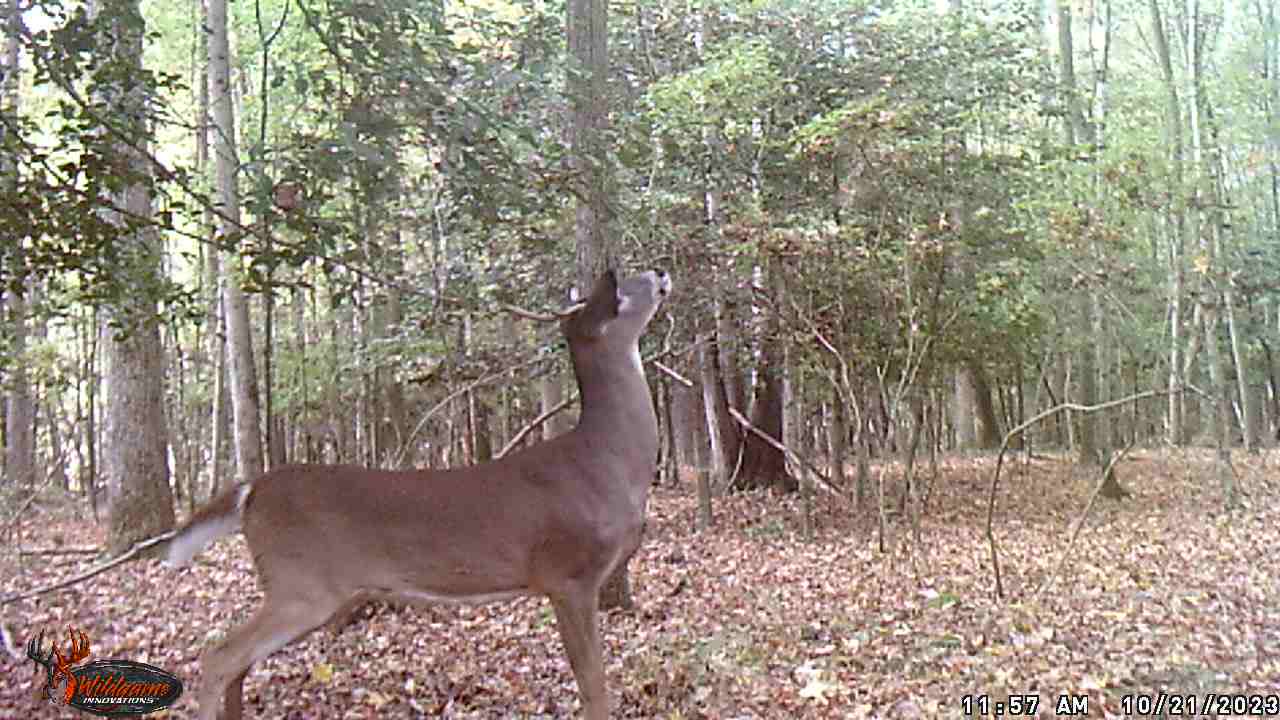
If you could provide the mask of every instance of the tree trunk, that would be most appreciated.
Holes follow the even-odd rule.
[[[710,439],[710,448],[707,456],[709,460],[707,467],[697,467],[698,529],[708,529],[712,523],[712,486],[724,488],[726,470],[723,462],[724,456],[721,451],[720,440],[722,436],[719,414],[716,410],[714,385],[716,381],[714,363],[712,352],[708,350],[705,342],[698,345],[697,358],[700,370],[704,412],[706,422],[707,434]]]
[[[213,497],[218,491],[223,479],[226,441],[231,434],[228,382],[226,331],[226,316],[223,303],[223,279],[219,251],[211,245],[203,249],[205,280],[208,294],[206,318],[207,350],[212,376],[210,423],[210,466],[208,496]],[[200,74],[198,97],[198,120],[196,132],[196,167],[203,175],[208,172],[210,151],[209,143],[210,111],[208,60],[208,36],[200,35],[201,50],[205,59],[206,71]],[[204,212],[204,219],[211,241],[216,238],[216,219],[207,207]],[[196,492],[193,484],[187,498],[190,510],[196,506]],[[208,24],[208,2],[201,2],[202,23]]]
[[[564,401],[563,375],[560,371],[560,362],[555,362],[550,370],[541,378],[540,383],[541,413],[546,413]],[[542,425],[542,440],[548,440],[567,431],[569,427],[568,419],[570,414],[563,411],[549,418]]]
[[[752,409],[751,422],[768,436],[779,442],[783,442],[783,415],[786,387],[786,372],[784,347],[780,335],[780,319],[772,313],[768,320],[761,357],[756,399]],[[793,492],[797,490],[796,480],[788,473],[783,453],[753,433],[747,433],[744,444],[740,486],[746,488],[772,488],[781,492]],[[775,291],[774,302],[781,303],[783,299],[782,269],[776,259],[771,259],[767,271]]]
[[[1204,292],[1199,294],[1204,320],[1204,340],[1209,372],[1209,394],[1216,404],[1213,423],[1217,460],[1216,467],[1226,509],[1235,507],[1237,500],[1234,473],[1230,465],[1231,392],[1218,340],[1219,304],[1228,298],[1227,289],[1219,287],[1216,279],[1223,270],[1222,263],[1220,225],[1207,215],[1204,207],[1220,205],[1211,181],[1212,170],[1206,149],[1204,118],[1207,104],[1202,83],[1203,58],[1207,19],[1200,16],[1197,0],[1188,0],[1185,19],[1188,44],[1186,49],[1188,90],[1184,95],[1188,110],[1192,159],[1190,205],[1198,210],[1191,211],[1192,237],[1200,237],[1201,251],[1207,260]]]
[[[1072,8],[1069,3],[1060,1],[1057,6],[1060,59],[1059,82],[1065,98],[1066,118],[1063,127],[1065,144],[1071,146],[1091,139],[1080,100],[1074,68],[1074,52],[1072,22]],[[1088,346],[1080,351],[1072,372],[1078,379],[1079,393],[1076,400],[1082,405],[1095,405],[1098,397],[1096,347]],[[1078,413],[1077,418],[1076,450],[1081,464],[1096,465],[1102,460],[1098,444],[1096,415],[1092,413]],[[1094,304],[1092,294],[1096,291],[1091,288],[1080,301],[1081,317],[1086,318],[1091,330]]]
[[[974,419],[976,423],[976,446],[981,449],[994,449],[1000,446],[1001,440],[999,423],[994,409],[991,389],[984,368],[975,362],[969,362],[964,369],[973,387],[974,399]]]
[[[952,412],[956,433],[956,444],[959,449],[991,449],[999,447],[1001,440],[997,415],[994,408],[991,389],[984,369],[980,363],[970,360],[962,362],[956,370],[954,377],[954,390],[952,402]]]
[[[1237,383],[1238,399],[1240,406],[1239,426],[1241,430],[1243,446],[1246,453],[1256,453],[1258,449],[1257,423],[1253,419],[1256,412],[1254,406],[1254,397],[1249,388],[1249,366],[1242,355],[1240,338],[1235,317],[1235,308],[1234,293],[1230,285],[1232,281],[1229,277],[1223,290],[1224,306],[1226,315],[1231,361],[1235,368]],[[1220,233],[1221,229],[1219,225],[1215,233]]]
[[[402,450],[410,432],[406,396],[397,368],[385,365],[380,372],[385,404],[385,424],[384,433],[388,436],[387,455],[391,457],[403,457]],[[397,330],[403,319],[403,308],[400,288],[397,286],[388,288],[387,304],[385,309],[386,315],[383,325],[384,335]]]
[[[606,267],[611,265],[612,249],[606,242],[608,169],[604,135],[608,109],[605,83],[608,69],[607,21],[607,0],[568,0],[567,10],[568,47],[577,67],[569,69],[569,85],[572,104],[569,141],[571,164],[581,180],[575,218],[575,241],[578,286],[585,296]],[[599,600],[600,608],[632,608],[633,602],[627,568],[629,558],[621,562],[602,588]]]
[[[0,310],[8,309],[7,326],[11,329],[9,350],[12,361],[8,368],[5,414],[5,436],[4,473],[0,478],[0,486],[6,481],[27,488],[35,483],[34,410],[26,353],[28,326],[26,293],[30,283],[24,281],[12,283],[0,293],[5,301]],[[7,116],[6,123],[0,125],[0,140],[4,139],[9,127],[8,121],[17,117],[20,99],[19,33],[21,17],[18,2],[5,3],[0,23],[3,27],[3,53],[0,57],[0,112]],[[13,163],[7,155],[0,155],[0,191],[16,195],[20,191],[18,176]],[[3,274],[10,278],[25,275],[23,241],[16,237],[9,255],[14,268]]]
[[[808,455],[808,449],[803,447],[806,435],[803,431],[803,422],[804,412],[801,405],[803,394],[803,374],[793,367],[793,360],[789,343],[783,343],[781,362],[782,367],[781,390],[781,419],[780,438],[783,445],[802,455]],[[812,482],[804,476],[797,467],[793,473],[784,452],[784,468],[790,477],[797,479],[795,491],[799,494],[801,518],[801,535],[807,541],[812,541],[814,532],[814,525],[812,507]]]
[[[715,320],[715,340],[713,361],[715,365],[715,409],[719,416],[720,446],[723,457],[723,466],[730,475],[736,466],[742,447],[743,431],[728,413],[729,406],[745,413],[745,400],[737,360],[738,335],[734,318],[734,304],[732,300],[728,269],[717,269],[721,275],[713,305],[713,312]]]
[[[11,329],[10,352],[13,362],[9,365],[8,392],[5,416],[5,454],[4,475],[10,483],[23,488],[31,487],[35,484],[34,405],[26,355],[28,329],[27,306],[25,294],[29,285],[24,280],[14,292],[6,293],[8,316],[8,325]],[[12,254],[15,262],[21,262],[21,243]]]
[[[679,485],[679,464],[677,460],[677,446],[675,426],[675,414],[673,410],[673,383],[669,380],[659,381],[658,396],[661,407],[659,415],[660,428],[662,440],[661,462],[659,469],[659,481],[673,487]]]
[[[676,455],[678,466],[700,468],[703,464],[702,457],[706,431],[704,405],[701,390],[688,388],[682,385],[674,385],[672,389],[672,409],[675,433]],[[695,359],[700,373],[702,364]]]
[[[954,373],[954,386],[952,408],[952,415],[956,438],[956,449],[967,450],[976,447],[977,443],[975,416],[975,389],[970,375],[966,366],[960,365]]]
[[[1167,223],[1170,245],[1168,307],[1170,332],[1169,345],[1169,396],[1166,422],[1168,443],[1179,447],[1187,441],[1185,395],[1181,388],[1185,385],[1184,361],[1181,356],[1183,340],[1183,300],[1185,292],[1185,212],[1180,204],[1176,204]],[[1169,47],[1167,32],[1161,14],[1158,0],[1149,0],[1149,10],[1157,59],[1165,86],[1165,134],[1169,141],[1175,186],[1180,188],[1182,184],[1183,141],[1181,105]]]
[[[248,304],[241,286],[241,262],[238,253],[228,252],[224,259],[223,305],[226,316],[230,387],[238,479],[250,480],[263,472],[263,453],[257,377]],[[209,0],[208,37],[209,80],[214,134],[214,150],[217,180],[218,228],[219,243],[234,246],[243,229],[240,220],[240,201],[236,178],[239,165],[231,82],[227,0]]]
[[[846,409],[839,393],[835,392],[831,402],[827,424],[827,439],[831,482],[838,487],[844,488],[847,480],[845,472],[845,461],[847,454],[847,438]]]
[[[171,529],[175,522],[167,459],[168,438],[164,414],[164,362],[154,288],[160,287],[161,241],[155,229],[128,225],[152,215],[150,165],[144,151],[122,144],[113,148],[119,167],[128,168],[129,182],[112,201],[128,213],[111,212],[109,218],[122,232],[116,239],[122,250],[117,279],[129,289],[114,301],[107,315],[111,322],[105,323],[108,397],[104,465],[110,508],[106,547],[108,554],[118,554],[138,541]],[[98,38],[120,62],[137,74],[142,71],[144,23],[136,0],[103,0],[89,9],[110,19],[110,32]],[[114,106],[111,117],[132,119],[126,132],[136,142],[144,144],[148,129],[143,125],[148,99],[141,90],[116,88],[105,101]]]
[[[98,391],[100,374],[98,370],[99,329],[98,310],[90,307],[86,314],[86,322],[79,331],[84,339],[84,359],[81,370],[84,380],[85,405],[84,410],[84,427],[83,432],[85,451],[85,462],[80,471],[82,490],[88,499],[95,523],[99,518],[97,499],[99,465],[98,456],[99,439],[98,406]]]

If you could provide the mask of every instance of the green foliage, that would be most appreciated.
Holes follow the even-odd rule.
[[[141,42],[142,21],[129,3],[106,3],[96,18],[87,15],[83,7],[67,8],[55,2],[40,5],[52,26],[23,37],[22,53],[31,58],[34,106],[43,112],[9,118],[2,141],[3,165],[14,170],[0,197],[0,232],[13,241],[5,244],[0,269],[7,287],[16,289],[30,276],[40,276],[70,292],[51,294],[62,301],[139,308],[136,297],[164,303],[169,311],[186,311],[188,297],[177,283],[155,275],[154,264],[138,263],[137,235],[177,230],[175,212],[184,206],[168,194],[187,180],[182,172],[172,172],[158,182],[150,164],[137,160],[150,149],[150,128],[173,120],[154,99],[183,87],[176,74],[140,69],[125,53],[115,52],[113,43]],[[130,188],[142,188],[158,196],[161,212],[140,215],[114,203]],[[114,321],[122,324],[149,319],[121,316]]]
[[[786,299],[775,307],[802,363],[832,361],[811,339],[816,327],[858,368],[893,373],[928,345],[926,374],[977,357],[996,363],[1097,340],[1080,331],[1080,299],[1096,291],[1114,312],[1109,326],[1134,356],[1153,363],[1166,339],[1162,322],[1168,287],[1164,219],[1194,210],[1195,193],[1169,148],[1165,88],[1136,38],[1135,8],[1118,7],[1111,76],[1092,75],[1098,63],[1077,63],[1102,145],[1067,147],[1059,137],[1065,110],[1049,72],[1038,4],[1014,0],[942,14],[933,2],[754,0],[691,4],[661,0],[617,7],[611,15],[608,152],[602,155],[617,183],[609,208],[617,264],[661,262],[680,273],[682,332],[692,332],[727,278],[737,301],[745,300],[755,267],[771,268],[785,279]],[[288,285],[314,292],[322,305],[316,321],[349,327],[395,303],[401,314],[334,358],[338,372],[393,365],[412,377],[475,377],[478,369],[462,361],[446,366],[435,358],[454,349],[460,320],[490,317],[495,302],[552,305],[570,278],[577,179],[565,141],[567,55],[563,3],[414,0],[261,1],[232,4],[244,227],[217,242],[242,257],[248,289],[278,296]],[[47,280],[47,313],[69,314],[82,302],[112,308],[123,299],[147,297],[188,334],[204,314],[205,212],[213,206],[207,166],[197,169],[192,136],[204,50],[194,5],[146,2],[141,17],[112,2],[93,20],[75,3],[41,0],[42,23],[21,41],[28,66],[19,115],[5,118],[0,157],[14,171],[0,202],[0,244],[0,282],[11,292],[32,276]],[[1191,241],[1188,258],[1191,286],[1233,282],[1245,307],[1276,299],[1280,259],[1271,202],[1274,108],[1268,105],[1266,52],[1276,46],[1261,23],[1244,12],[1222,22],[1229,45],[1210,59],[1215,79],[1205,90],[1204,136],[1223,147],[1222,172],[1204,178],[1236,193],[1221,212],[1232,228],[1216,265]],[[291,409],[321,394],[334,372],[286,350],[276,368],[298,382],[277,395]],[[115,62],[103,39],[146,20],[145,69]],[[121,215],[108,198],[135,184],[152,190],[156,212],[147,218]],[[143,232],[162,238],[169,261],[162,276],[129,240]],[[506,340],[479,321],[477,360]],[[122,92],[144,97],[137,115],[113,111]],[[1257,313],[1240,313],[1255,350],[1263,331]],[[299,188],[297,206],[278,207],[280,187]],[[125,163],[126,150],[149,153],[145,165]]]
[[[751,124],[763,108],[769,107],[774,95],[780,90],[781,78],[773,63],[768,45],[758,40],[734,39],[714,50],[701,66],[653,83],[646,92],[646,103],[651,107],[650,118],[659,133],[679,136],[683,142],[697,142],[701,129],[709,128],[731,143],[749,133]]]

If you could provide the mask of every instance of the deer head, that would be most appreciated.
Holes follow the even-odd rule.
[[[608,705],[598,628],[597,595],[608,574],[638,546],[656,460],[657,423],[638,349],[638,340],[672,285],[665,272],[652,271],[619,282],[612,270],[601,277],[587,300],[559,314],[581,395],[580,421],[572,431],[487,464],[441,471],[385,471],[346,466],[288,466],[232,488],[196,513],[170,542],[170,562],[183,564],[211,538],[241,528],[251,549],[266,599],[256,616],[204,656],[199,718],[239,720],[243,681],[250,666],[372,596],[414,601],[483,602],[533,594],[549,597],[580,694],[586,720],[606,720]]]

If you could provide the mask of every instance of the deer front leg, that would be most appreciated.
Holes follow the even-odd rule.
[[[576,588],[572,591],[551,596],[559,631],[578,685],[585,720],[608,720],[609,711],[598,623],[597,588]]]

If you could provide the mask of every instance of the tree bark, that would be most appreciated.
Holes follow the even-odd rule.
[[[25,488],[34,486],[35,480],[34,418],[35,414],[27,358],[28,317],[26,295],[30,284],[24,280],[18,288],[5,294],[8,313],[7,324],[11,328],[10,353],[13,360],[9,367],[9,389],[5,411],[5,439],[4,476],[10,484]],[[15,264],[22,262],[22,249],[20,241],[11,256]]]
[[[110,211],[107,218],[119,228],[119,279],[129,289],[109,307],[106,332],[108,396],[104,466],[110,506],[106,547],[108,554],[118,554],[138,541],[171,529],[174,524],[173,499],[169,485],[168,438],[164,412],[164,362],[154,289],[160,286],[161,242],[154,228],[138,225],[137,220],[151,217],[152,195],[149,158],[145,154],[147,96],[142,88],[115,88],[105,100],[111,108],[110,116],[122,122],[129,137],[143,149],[121,144],[111,150],[129,175],[128,183],[111,201],[125,212]],[[142,72],[144,25],[137,0],[104,0],[90,5],[90,12],[109,18],[111,31],[99,38],[117,61],[134,73]]]
[[[954,385],[952,405],[952,415],[956,438],[956,449],[966,450],[976,447],[977,443],[975,416],[975,389],[967,368],[963,364],[956,368],[954,375]]]
[[[708,529],[712,523],[712,486],[724,488],[726,472],[720,445],[722,434],[719,415],[715,406],[715,388],[716,378],[712,353],[707,348],[705,343],[699,343],[697,357],[699,366],[707,434],[710,439],[709,463],[707,467],[698,466],[697,471],[698,519],[698,529]]]
[[[560,371],[560,362],[555,362],[551,370],[544,374],[540,381],[541,412],[546,413],[560,404],[564,399],[563,375]],[[563,411],[545,420],[542,427],[542,440],[548,440],[567,431],[569,426],[568,419],[570,414]]]
[[[1181,389],[1185,385],[1184,360],[1182,356],[1185,283],[1185,212],[1178,203],[1168,219],[1169,248],[1169,278],[1168,307],[1170,332],[1169,345],[1169,396],[1166,422],[1168,443],[1174,446],[1182,446],[1187,440],[1185,396]],[[1175,77],[1165,24],[1160,11],[1159,0],[1149,0],[1149,10],[1157,59],[1165,87],[1165,134],[1169,140],[1175,188],[1182,187],[1184,145],[1179,94]]]
[[[713,312],[715,320],[715,339],[713,361],[715,365],[715,410],[719,416],[718,427],[720,432],[719,445],[723,457],[722,465],[732,474],[742,448],[743,436],[741,429],[732,419],[728,411],[729,406],[745,413],[745,400],[737,360],[738,334],[733,316],[734,306],[731,296],[729,273],[728,269],[722,268],[715,271],[720,275],[713,304]]]
[[[1234,473],[1230,466],[1231,392],[1218,340],[1219,302],[1224,302],[1228,296],[1225,288],[1218,287],[1216,278],[1222,270],[1220,239],[1221,226],[1206,215],[1204,207],[1220,205],[1210,181],[1212,171],[1207,159],[1204,117],[1207,104],[1202,83],[1205,24],[1208,20],[1200,17],[1198,0],[1187,0],[1185,20],[1187,44],[1185,49],[1188,87],[1184,94],[1188,110],[1192,158],[1191,169],[1191,206],[1198,209],[1191,212],[1192,237],[1200,237],[1201,251],[1207,260],[1208,270],[1205,274],[1205,292],[1199,293],[1198,305],[1203,309],[1204,325],[1204,340],[1209,372],[1209,393],[1215,402],[1214,427],[1218,477],[1225,507],[1231,510],[1237,503]],[[1203,299],[1207,293],[1209,297],[1207,302]]]
[[[13,361],[8,368],[5,426],[4,476],[0,476],[0,485],[7,481],[20,487],[30,487],[35,481],[34,406],[26,356],[28,324],[27,292],[30,284],[24,279],[0,292],[5,301],[0,310],[7,309],[7,325],[11,330],[10,353]],[[17,119],[20,100],[19,32],[20,24],[19,3],[14,0],[5,4],[0,22],[3,26],[3,52],[0,56],[0,112],[7,122],[0,125],[0,139],[4,139],[9,127],[17,127],[7,121]],[[0,190],[16,195],[20,191],[18,176],[11,159],[6,155],[0,155]],[[10,277],[25,276],[23,240],[17,238],[10,252],[11,270],[4,274]]]
[[[208,496],[213,497],[217,493],[223,479],[226,441],[231,434],[226,343],[226,317],[223,305],[223,278],[219,254],[216,248],[211,245],[204,249],[204,275],[209,296],[206,315],[207,349],[213,384],[211,395],[210,424],[210,473]],[[208,36],[201,34],[200,41],[205,67],[199,78],[196,141],[196,168],[203,175],[208,172],[210,155],[209,131],[211,122],[210,111],[208,60]],[[215,240],[216,219],[207,207],[203,213],[210,240]],[[197,494],[193,483],[187,499],[190,508],[194,510]],[[201,1],[201,22],[208,25],[208,3]]]
[[[993,404],[992,393],[985,369],[974,361],[967,366],[968,373],[974,386],[975,406],[975,414],[977,435],[976,442],[979,449],[994,449],[999,447],[1001,442],[1000,426]]]
[[[831,401],[827,426],[827,437],[831,482],[838,487],[845,488],[847,481],[845,470],[845,461],[847,454],[847,436],[846,409],[839,392],[835,392]]]
[[[609,220],[607,204],[609,178],[608,159],[604,150],[604,134],[607,118],[607,98],[605,84],[608,68],[607,19],[607,0],[568,0],[567,9],[568,46],[574,62],[569,71],[569,85],[572,104],[569,139],[571,164],[580,179],[575,221],[575,234],[577,285],[584,296],[611,261],[612,249],[606,241],[605,227]],[[620,608],[629,609],[634,605],[627,569],[629,558],[621,561],[602,589],[599,601],[601,609]]]
[[[249,307],[241,285],[241,262],[238,253],[228,252],[224,259],[223,305],[226,317],[229,372],[238,479],[249,481],[263,472],[263,454],[257,373],[254,357]],[[231,82],[227,0],[210,0],[207,25],[210,98],[214,131],[214,152],[217,178],[218,240],[223,247],[235,247],[243,230],[240,220],[240,201],[237,177],[239,166]]]
[[[783,442],[784,421],[783,416],[786,388],[786,372],[784,346],[780,338],[780,320],[776,313],[769,313],[759,368],[756,400],[752,408],[751,423],[777,442]],[[781,492],[793,492],[798,490],[795,479],[787,471],[784,453],[751,432],[744,439],[740,487],[749,488],[772,488]],[[781,276],[782,269],[777,259],[770,259],[766,272],[774,289],[774,303],[782,303],[784,289]]]

